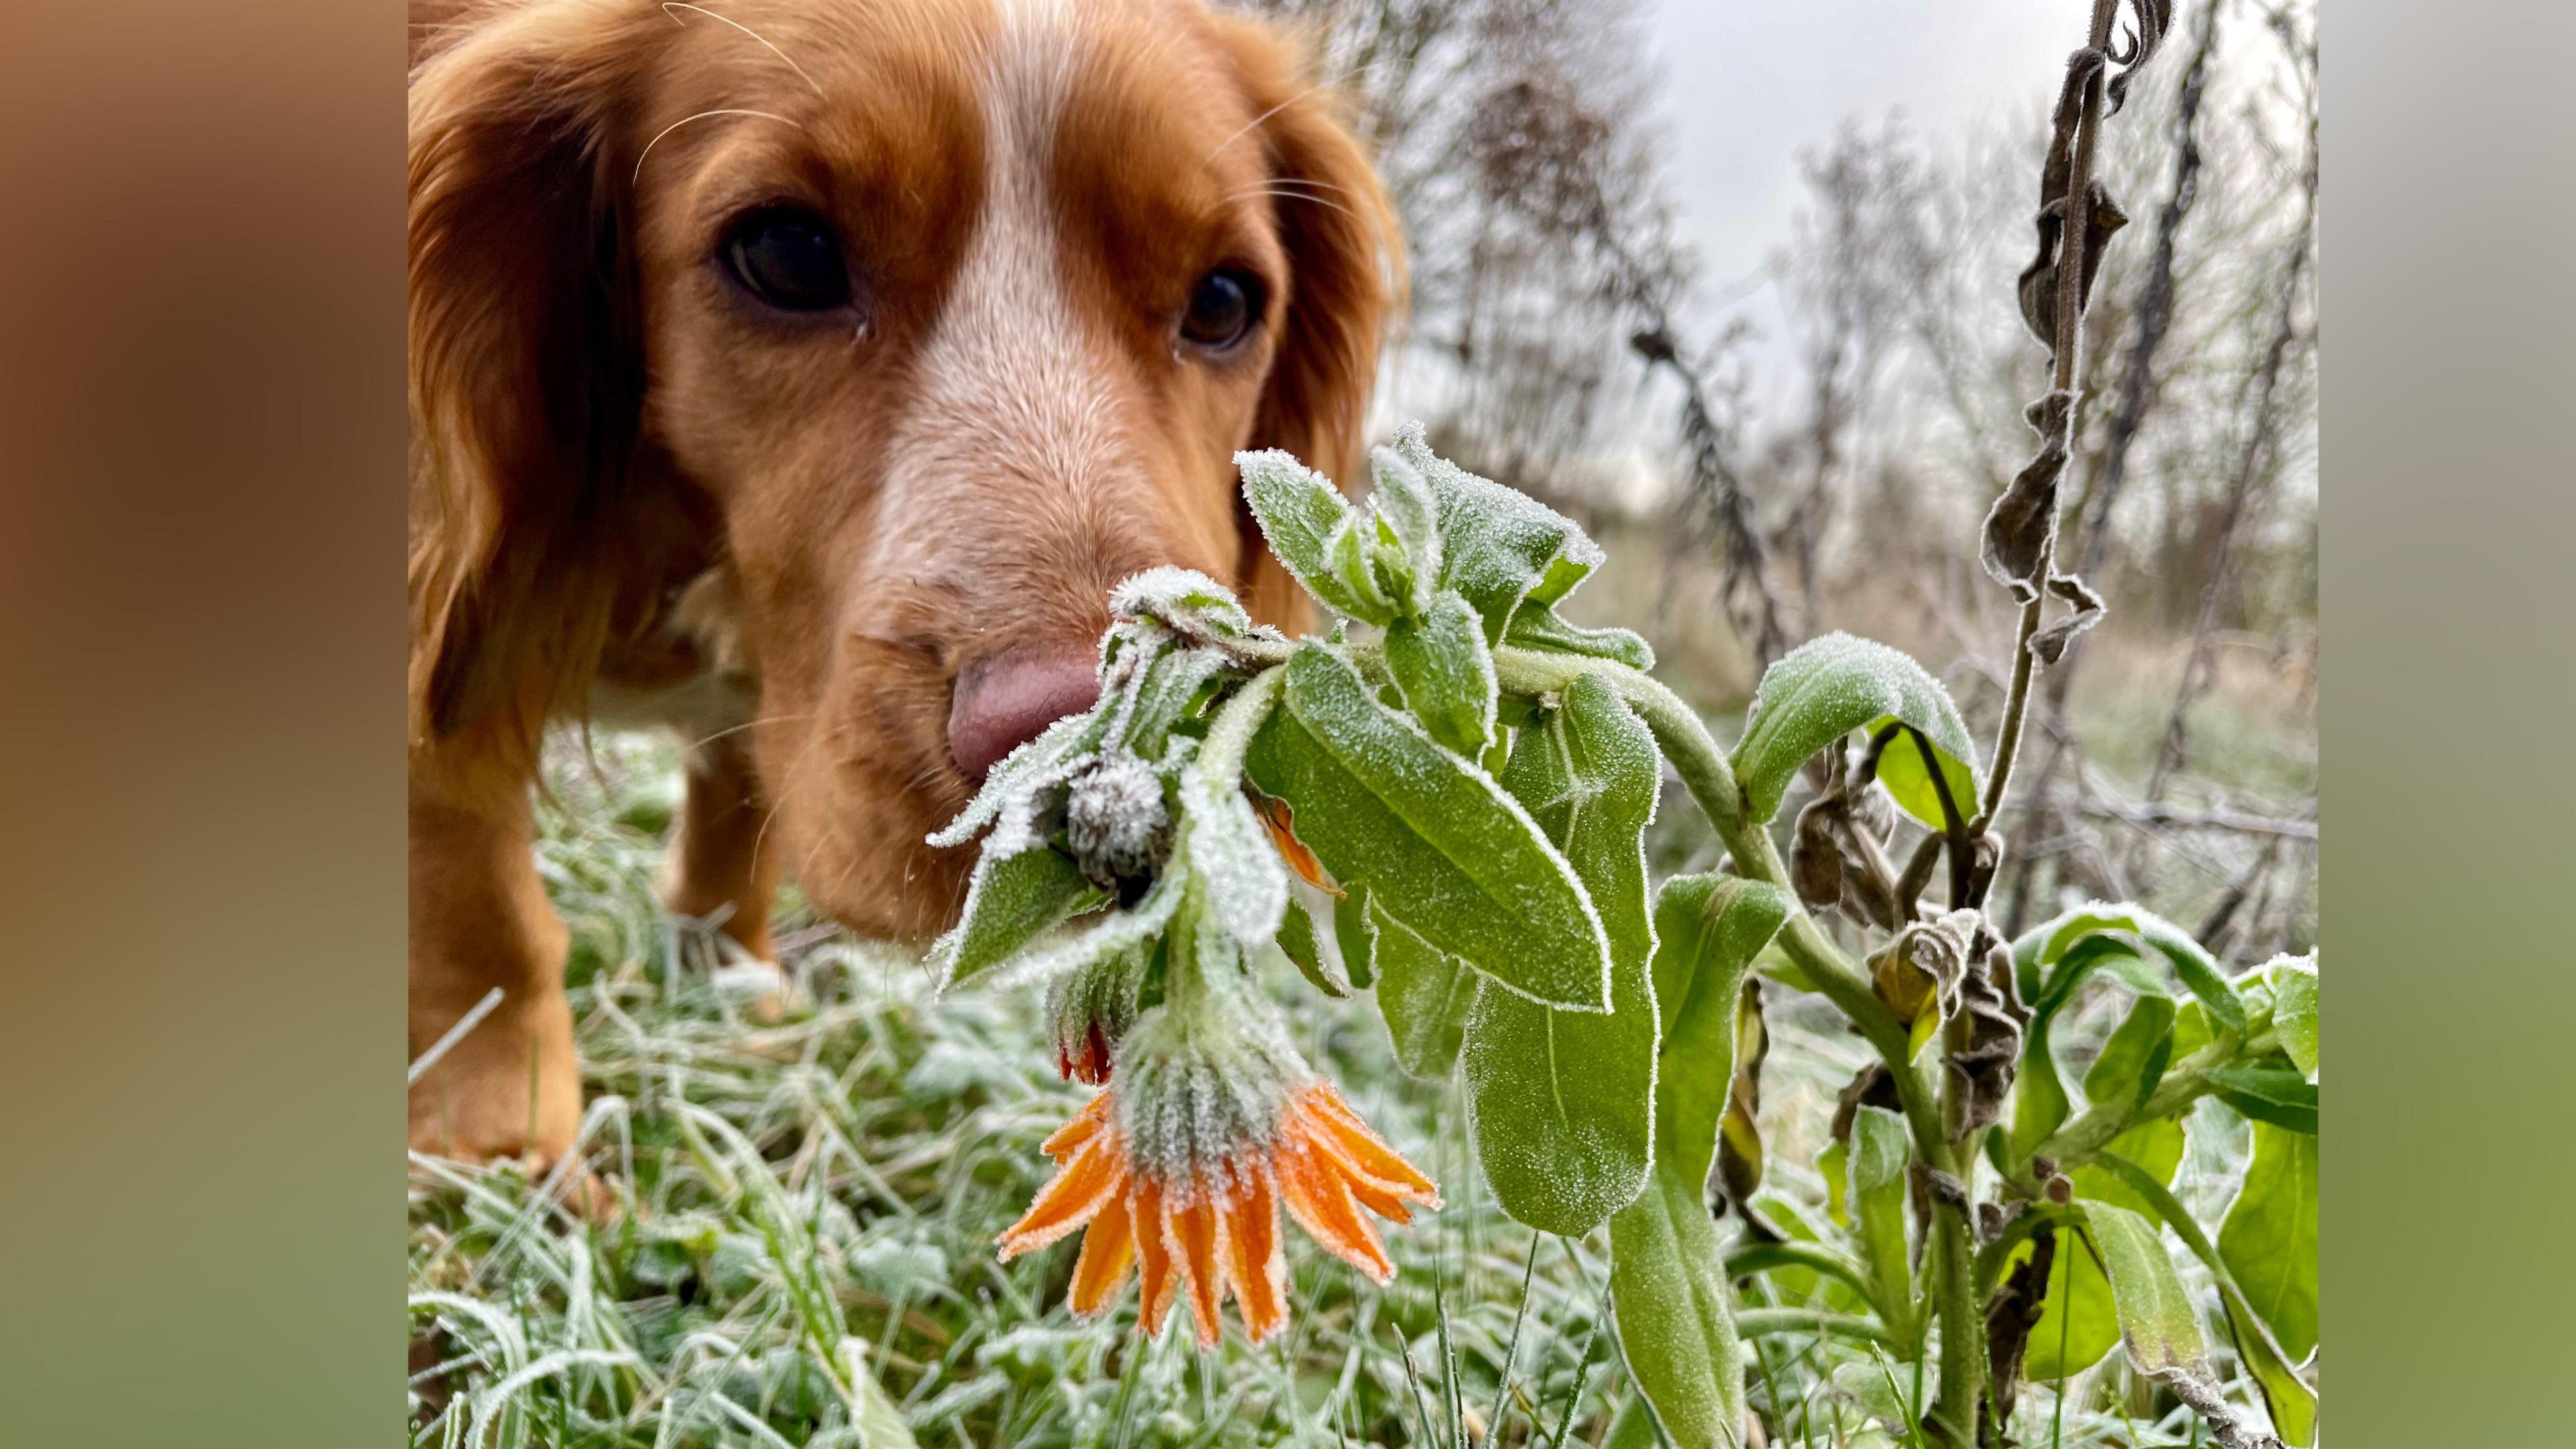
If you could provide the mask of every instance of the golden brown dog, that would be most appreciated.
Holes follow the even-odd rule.
[[[530,787],[544,723],[581,712],[674,725],[694,742],[666,897],[766,958],[769,899],[784,866],[818,906],[860,931],[921,938],[954,912],[968,859],[923,844],[991,762],[1051,719],[1087,707],[1109,585],[1164,562],[1231,579],[1274,622],[1296,606],[1237,497],[1231,453],[1275,445],[1331,467],[1353,453],[1398,265],[1387,203],[1361,149],[1277,35],[1178,0],[526,0],[417,16],[408,170],[412,431],[409,1039],[416,1058],[496,985],[504,1001],[412,1088],[410,1142],[438,1154],[560,1156],[580,1115],[571,1018],[560,980],[566,935],[545,901],[530,848]]]

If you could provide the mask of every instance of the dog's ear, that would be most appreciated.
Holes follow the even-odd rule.
[[[1217,20],[1218,35],[1260,120],[1256,127],[1275,181],[1273,201],[1289,269],[1281,338],[1251,437],[1252,448],[1281,448],[1346,485],[1362,461],[1362,432],[1381,347],[1403,288],[1403,252],[1394,209],[1365,149],[1344,118],[1340,96],[1311,79],[1303,47],[1259,22],[1227,17]],[[1284,624],[1303,617],[1303,593],[1269,555],[1246,510],[1251,569],[1246,598],[1256,616]]]
[[[620,547],[622,489],[638,434],[643,371],[619,142],[636,68],[654,43],[639,17],[652,7],[573,0],[510,11],[457,39],[422,63],[409,90],[408,312],[411,420],[411,730],[416,745],[490,727],[512,748],[532,751],[547,712],[579,695],[614,620],[641,584]]]

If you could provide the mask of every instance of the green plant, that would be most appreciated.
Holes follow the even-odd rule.
[[[1402,1222],[1429,1184],[1362,1126],[1325,1140],[1303,1103],[1318,1089],[1254,969],[1275,950],[1330,996],[1371,989],[1407,1073],[1460,1078],[1485,1179],[1503,1210],[1536,1229],[1577,1238],[1607,1224],[1618,1344],[1663,1438],[1693,1448],[1744,1441],[1747,1333],[1825,1329],[1882,1346],[1892,1428],[1921,1443],[1998,1443],[2022,1376],[2064,1379],[2122,1342],[2132,1363],[2205,1417],[2223,1444],[2259,1442],[2210,1375],[2202,1318],[2160,1238],[2169,1227],[2207,1270],[2232,1341],[2285,1440],[2313,1443],[2315,1396],[2291,1365],[2314,1344],[2316,976],[2313,961],[2278,961],[2235,979],[2182,931],[2128,905],[2088,906],[2005,942],[1981,909],[2002,848],[1992,829],[2029,690],[2019,675],[1991,776],[1944,689],[1901,652],[1839,634],[1808,643],[1769,669],[1731,756],[1664,685],[1638,635],[1573,627],[1557,608],[1603,557],[1571,521],[1434,456],[1417,426],[1372,453],[1375,492],[1361,508],[1284,453],[1241,455],[1245,494],[1279,560],[1338,618],[1328,635],[1294,640],[1254,623],[1221,586],[1179,569],[1142,574],[1114,592],[1099,703],[1005,759],[941,842],[984,841],[961,923],[933,949],[947,986],[1047,980],[1060,1065],[1108,1090],[1049,1147],[1065,1166],[1010,1236],[1012,1252],[1082,1228],[1109,1281],[1142,1257],[1149,1330],[1179,1292],[1207,1342],[1231,1293],[1256,1341],[1278,1329],[1276,1197],[1318,1239],[1383,1281],[1388,1261],[1354,1203]],[[1722,1241],[1705,1184],[1759,1177],[1760,1144],[1739,1092],[1738,1049],[1761,1031],[1743,988],[1750,974],[1831,1000],[1878,1058],[1849,1088],[1823,1167],[1842,1223],[1838,1241]],[[2208,1096],[2256,1123],[2255,1164],[2214,1242],[2172,1195],[2184,1113]],[[1649,882],[1642,840],[1668,763],[1731,854],[1720,871]],[[2073,1091],[2051,1047],[2052,1027],[2099,981],[2136,1000]],[[1830,1279],[1828,1314],[1740,1309],[1731,1285],[1777,1273]],[[1802,770],[1817,781],[1784,858],[1770,831]],[[1904,866],[1888,857],[1890,805],[1926,832]],[[1828,927],[1831,915],[1875,945],[1855,958]],[[2046,651],[2033,604],[2020,657]],[[1923,900],[1946,863],[1944,900]]]

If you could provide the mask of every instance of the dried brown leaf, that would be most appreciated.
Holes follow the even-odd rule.
[[[1981,550],[1982,563],[1990,576],[2011,588],[2018,602],[2036,598],[2053,552],[2058,523],[2058,485],[2069,458],[2075,392],[2052,391],[2033,404],[2024,415],[2041,439],[2039,450],[1992,505],[1984,526]]]

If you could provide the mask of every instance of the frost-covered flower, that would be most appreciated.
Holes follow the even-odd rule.
[[[1082,1231],[1084,1236],[1069,1295],[1076,1314],[1099,1313],[1133,1267],[1141,1270],[1141,1328],[1157,1334],[1174,1298],[1186,1295],[1199,1344],[1216,1343],[1222,1302],[1232,1295],[1253,1342],[1266,1340],[1287,1322],[1286,1271],[1278,1217],[1281,1207],[1316,1241],[1382,1284],[1394,1271],[1382,1241],[1362,1209],[1404,1224],[1414,1207],[1439,1208],[1438,1188],[1365,1124],[1331,1084],[1313,1073],[1270,1019],[1221,986],[1193,991],[1147,1012],[1118,1046],[1109,1086],[1042,1146],[1059,1168],[1019,1221],[997,1238],[1003,1261]]]

